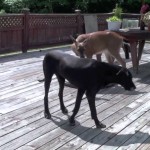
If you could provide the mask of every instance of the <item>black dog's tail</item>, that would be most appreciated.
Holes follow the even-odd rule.
[[[42,79],[37,80],[40,82],[44,82],[45,81],[45,77],[48,76],[49,72],[49,68],[52,68],[47,64],[50,64],[48,60],[49,60],[48,55],[49,54],[46,54],[43,61],[43,68],[44,78]]]

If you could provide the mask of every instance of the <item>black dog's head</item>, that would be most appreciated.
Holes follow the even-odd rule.
[[[109,64],[104,62],[100,62],[96,61],[96,65],[94,65],[99,67],[97,67],[98,69],[98,75],[100,78],[100,82],[104,82],[105,86],[106,86],[112,83],[118,84],[122,86],[126,90],[132,91],[133,90],[136,88],[134,84],[132,79],[132,75],[129,70],[120,66],[112,64]]]
[[[124,87],[125,90],[127,90],[131,91],[136,89],[135,83],[134,85],[132,78],[132,75],[128,69],[122,68],[121,71],[120,69],[118,73],[117,71],[116,77],[117,83]]]

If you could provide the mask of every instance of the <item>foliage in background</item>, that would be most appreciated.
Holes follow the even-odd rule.
[[[51,1],[49,0],[22,0],[25,6],[25,7],[30,9],[30,12],[37,13],[45,13],[52,12],[52,8]]]
[[[123,7],[123,12],[126,13],[140,13],[140,9],[142,5],[140,0],[126,0],[128,1],[125,0],[124,1],[121,5],[122,9]]]
[[[111,16],[113,17],[108,17],[110,18],[106,19],[106,21],[111,22],[121,21],[121,19],[116,16]]]
[[[4,11],[6,10],[1,9],[0,11],[0,15],[7,13]]]
[[[122,9],[118,4],[118,2],[115,7],[115,9],[113,9],[113,16],[108,18],[107,21],[113,22],[116,21],[121,21],[121,17]]]
[[[5,0],[4,3],[4,8],[3,9],[7,12],[11,12],[16,13],[20,12],[20,11],[24,6],[24,5],[22,1],[23,0]]]
[[[114,10],[113,8],[114,17],[115,16],[119,18],[121,18],[122,9],[117,3]]]
[[[139,13],[141,5],[141,0],[0,0],[0,10],[3,9],[8,13],[20,13],[22,9],[22,8],[27,7],[30,9],[30,12],[37,13],[74,13],[75,9],[80,9],[82,13],[109,13],[114,8],[116,3],[119,3],[123,9],[123,12],[135,13]],[[145,0],[148,1],[149,1],[150,4],[150,0]]]
[[[150,0],[144,0],[145,2],[150,3]]]

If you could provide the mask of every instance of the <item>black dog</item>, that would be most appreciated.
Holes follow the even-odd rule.
[[[49,111],[48,102],[48,94],[51,81],[53,75],[55,74],[58,80],[60,88],[59,89],[59,96],[61,109],[63,113],[67,113],[68,112],[65,106],[64,107],[63,96],[63,92],[65,79],[66,79],[72,84],[78,88],[78,92],[77,94],[76,101],[72,116],[71,116],[69,120],[71,125],[75,125],[75,121],[74,119],[80,107],[81,100],[84,93],[86,94],[89,105],[90,106],[91,114],[92,119],[94,119],[96,127],[98,128],[102,128],[106,127],[105,125],[98,121],[95,104],[95,99],[96,93],[107,85],[111,83],[115,83],[119,84],[124,87],[125,90],[133,90],[136,88],[133,82],[132,81],[132,76],[130,72],[128,70],[124,71],[123,72],[122,67],[114,65],[110,65],[110,64],[86,58],[79,58],[75,56],[70,55],[60,51],[55,50],[48,53],[45,57],[43,61],[43,68],[45,79],[45,89],[44,106],[45,112],[44,110],[45,118],[50,119],[51,115]]]

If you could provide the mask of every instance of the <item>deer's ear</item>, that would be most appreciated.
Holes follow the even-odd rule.
[[[77,48],[78,44],[78,43],[75,38],[71,35],[70,36],[70,37],[75,44]]]
[[[71,38],[73,42],[77,42],[75,38],[71,35],[70,34],[70,38]]]

